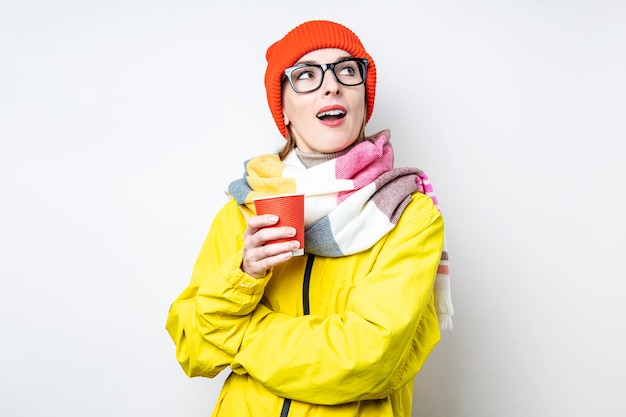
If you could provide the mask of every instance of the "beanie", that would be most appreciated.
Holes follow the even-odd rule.
[[[367,71],[365,87],[367,112],[366,117],[366,123],[370,119],[374,107],[376,80],[376,68],[372,57],[367,53],[358,37],[349,28],[337,23],[324,20],[313,20],[301,24],[293,29],[281,39],[270,46],[266,53],[267,66],[265,76],[265,84],[268,103],[275,122],[283,137],[287,138],[287,131],[283,117],[281,95],[281,83],[285,69],[291,66],[304,55],[314,50],[326,48],[336,48],[344,50],[356,58],[365,58],[369,61]]]

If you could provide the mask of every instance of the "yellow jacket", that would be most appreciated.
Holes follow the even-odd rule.
[[[245,417],[348,416],[410,416],[413,390],[413,379],[440,338],[434,303],[433,285],[443,245],[443,219],[430,198],[416,192],[396,227],[366,252],[338,258],[324,258],[305,254],[273,268],[263,279],[255,279],[241,271],[243,237],[247,224],[234,199],[227,203],[216,216],[195,265],[190,284],[171,306],[166,327],[176,346],[177,359],[188,376],[213,377],[228,366],[232,370],[220,394],[213,416]]]

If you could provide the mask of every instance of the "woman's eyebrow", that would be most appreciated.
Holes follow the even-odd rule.
[[[318,63],[317,61],[307,60],[305,61],[299,61],[294,64],[294,66],[297,65],[317,65]]]
[[[317,61],[311,60],[307,60],[303,61],[299,61],[294,64],[294,66],[297,65],[319,65],[321,64]],[[350,55],[345,55],[347,56],[342,56],[337,58],[335,62],[339,62],[344,60],[354,58]]]

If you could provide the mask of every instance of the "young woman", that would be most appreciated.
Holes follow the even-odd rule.
[[[231,371],[220,394],[213,416],[411,416],[413,379],[440,338],[440,326],[449,327],[452,310],[447,290],[447,255],[444,249],[443,221],[426,175],[416,168],[394,168],[389,130],[365,137],[365,126],[374,109],[376,66],[356,35],[346,27],[330,21],[307,21],[268,48],[265,81],[269,106],[280,133],[286,138],[285,147],[276,155],[262,155],[247,161],[245,177],[230,184],[231,199],[216,215],[194,268],[190,284],[172,304],[166,326],[176,346],[176,356],[188,376],[213,377],[229,366]],[[273,227],[277,216],[255,214],[252,200],[260,195],[305,193],[305,256],[291,255],[298,242],[266,243],[274,239],[293,238],[295,231],[289,227]]]

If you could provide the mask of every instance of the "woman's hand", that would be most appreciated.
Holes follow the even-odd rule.
[[[249,217],[248,226],[244,235],[243,258],[241,267],[244,272],[253,277],[258,278],[262,278],[267,272],[273,266],[286,261],[292,257],[292,251],[298,248],[299,244],[297,240],[276,243],[266,244],[268,241],[293,238],[296,232],[293,227],[270,227],[278,222],[278,216],[266,214],[265,215]]]

